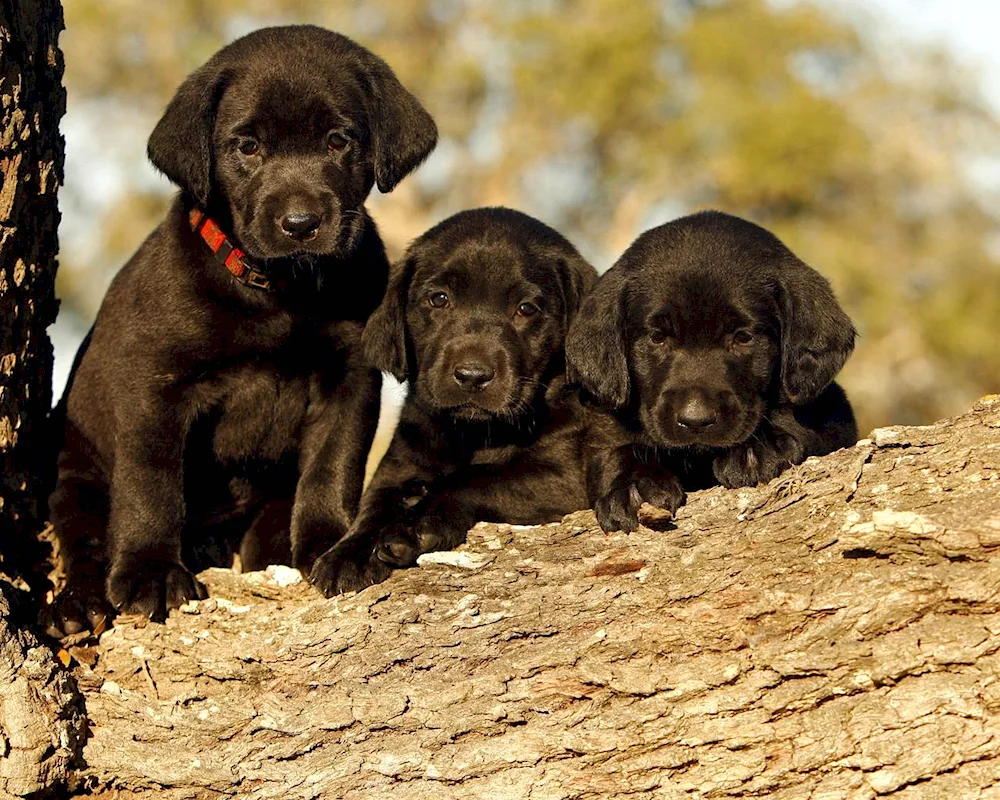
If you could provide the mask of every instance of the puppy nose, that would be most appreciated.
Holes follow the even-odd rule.
[[[454,378],[461,387],[468,390],[482,390],[495,378],[495,370],[487,365],[469,362],[458,365],[454,372]]]
[[[709,427],[716,422],[718,418],[717,411],[709,406],[703,399],[693,398],[687,401],[677,413],[677,423],[682,427],[699,430]]]
[[[307,240],[314,238],[322,221],[320,215],[311,212],[293,211],[283,216],[280,221],[283,232],[290,237],[299,240]]]

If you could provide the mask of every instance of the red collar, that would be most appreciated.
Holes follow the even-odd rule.
[[[269,291],[273,289],[272,283],[266,274],[249,266],[244,259],[244,253],[233,245],[219,227],[215,221],[210,218],[199,208],[192,208],[189,213],[189,220],[192,230],[198,234],[227,269],[239,282],[248,287]]]

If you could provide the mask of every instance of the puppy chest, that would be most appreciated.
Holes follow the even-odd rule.
[[[289,377],[266,371],[247,370],[227,377],[217,387],[217,394],[207,417],[208,424],[202,434],[210,438],[212,452],[218,460],[225,462],[253,459],[278,460],[284,454],[297,448],[308,404],[309,382],[306,376]]]

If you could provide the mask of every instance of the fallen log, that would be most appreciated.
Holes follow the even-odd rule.
[[[986,397],[968,414],[930,426],[882,428],[853,448],[808,461],[761,488],[696,492],[673,521],[650,517],[636,534],[603,534],[589,511],[573,514],[558,523],[526,529],[480,523],[459,552],[440,554],[356,595],[324,600],[287,569],[241,575],[217,569],[203,574],[213,597],[172,614],[165,625],[120,621],[94,648],[75,651],[91,729],[77,785],[98,797],[259,798],[594,800],[601,798],[964,799],[1000,797],[1000,398]]]

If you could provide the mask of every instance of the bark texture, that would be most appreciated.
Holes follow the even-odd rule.
[[[54,284],[56,265],[58,212],[57,191],[63,177],[63,139],[57,128],[65,110],[65,94],[61,84],[64,63],[56,41],[64,23],[59,0],[0,0],[0,227],[0,403],[0,554],[7,572],[29,570],[35,564],[34,534],[43,526],[42,504],[54,461],[45,426],[51,404],[52,347],[45,330],[55,318]]]
[[[346,800],[597,800],[601,798],[710,798],[970,800],[1000,797],[1000,398],[986,398],[970,414],[927,427],[881,429],[852,449],[808,461],[763,488],[697,492],[673,522],[651,518],[635,535],[603,535],[588,511],[568,516],[562,523],[524,529],[481,523],[460,551],[435,557],[357,595],[324,600],[285,569],[242,575],[216,570],[203,575],[214,596],[172,614],[165,626],[122,621],[93,647],[74,648],[92,730],[79,783],[104,799],[152,790],[161,798],[342,798]]]
[[[56,264],[58,211],[56,197],[63,173],[63,142],[58,126],[66,105],[61,82],[64,64],[56,42],[64,23],[58,0],[0,0],[0,321],[0,612],[0,798],[41,794],[60,786],[82,745],[83,715],[74,681],[54,656],[29,630],[36,609],[24,589],[26,579],[38,597],[45,585],[37,569],[43,557],[36,535],[44,518],[44,500],[54,459],[46,427],[51,401],[52,348],[45,330],[55,317],[54,282]]]
[[[35,796],[63,785],[82,748],[82,736],[85,728],[82,701],[73,679],[49,648],[40,644],[24,623],[34,616],[35,605],[22,593],[6,583],[0,582],[0,800],[12,797]]]

